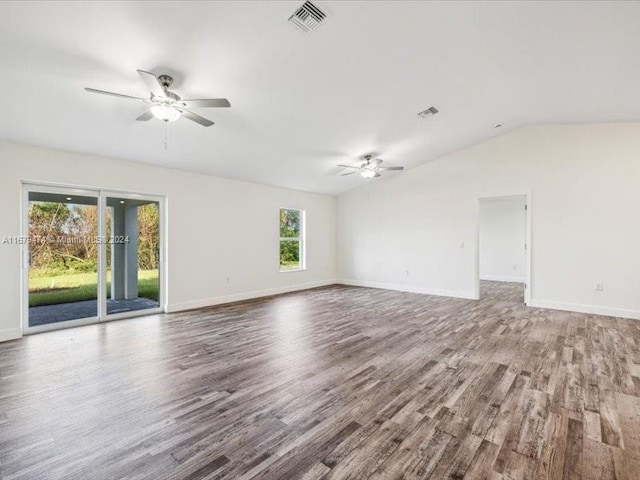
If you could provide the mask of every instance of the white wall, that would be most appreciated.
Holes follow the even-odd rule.
[[[124,190],[167,196],[168,214],[168,309],[173,311],[314,286],[334,283],[336,276],[336,199],[332,197],[236,181],[122,161],[59,151],[0,141],[0,237],[20,235],[21,181],[35,181]],[[0,341],[21,335],[20,310],[20,247],[0,244]],[[280,206],[303,209],[307,211],[307,271],[279,273],[278,223]]]
[[[369,182],[363,187],[338,198],[338,275],[344,282],[474,298],[477,198],[530,193],[532,232],[532,305],[640,318],[640,124],[610,125],[554,125],[523,128],[449,155],[396,176]],[[594,283],[604,283],[604,291],[595,291]]]
[[[525,213],[526,196],[508,196],[510,197],[482,198],[479,203],[479,271],[481,280],[487,280],[525,283],[526,211]]]

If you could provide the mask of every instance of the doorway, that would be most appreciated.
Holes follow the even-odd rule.
[[[23,245],[23,330],[25,334],[93,323],[114,319],[162,312],[164,303],[163,232],[163,197],[130,193],[29,184],[23,185],[23,233],[26,239]]]
[[[478,198],[478,224],[476,258],[476,276],[475,297],[479,299],[489,295],[497,298],[502,297],[528,304],[531,296],[530,227],[529,195],[515,195]]]

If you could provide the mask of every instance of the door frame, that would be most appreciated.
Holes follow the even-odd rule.
[[[157,308],[107,315],[106,290],[106,245],[103,241],[97,248],[98,274],[97,316],[31,327],[29,325],[29,245],[25,242],[21,247],[21,316],[22,334],[26,335],[128,318],[157,314],[166,312],[167,292],[167,244],[166,197],[162,195],[139,193],[126,190],[110,189],[34,181],[22,181],[21,222],[21,237],[27,239],[29,234],[28,214],[29,210],[29,192],[37,192],[95,197],[97,202],[98,237],[105,238],[105,212],[107,196],[116,196],[120,198],[142,199],[157,202],[159,209],[160,260],[159,271],[159,307]]]
[[[525,197],[526,204],[525,216],[526,220],[525,245],[525,287],[524,302],[528,307],[531,303],[533,286],[532,255],[533,257],[532,230],[532,195],[530,191],[528,192],[520,192],[499,194],[483,195],[476,198],[476,228],[475,237],[473,299],[480,300],[480,273],[479,265],[480,247],[479,243],[480,223],[480,210],[481,200],[512,197]]]
[[[107,197],[115,197],[124,199],[141,200],[146,200],[158,203],[159,213],[160,256],[159,263],[159,297],[158,301],[159,305],[157,308],[111,314],[107,314],[107,304],[104,300],[99,313],[101,321],[117,320],[134,317],[163,313],[166,311],[166,267],[165,260],[166,258],[165,211],[164,205],[165,201],[165,196],[135,193],[128,191],[122,191],[110,189],[101,189],[100,206],[101,212],[105,212],[107,207],[106,202]],[[105,278],[102,278],[102,291],[106,293],[106,268],[102,268],[100,274]],[[102,258],[106,261],[106,243],[101,243],[98,249],[102,251]],[[103,219],[102,224],[103,231],[105,226]],[[101,234],[104,238],[105,231]]]

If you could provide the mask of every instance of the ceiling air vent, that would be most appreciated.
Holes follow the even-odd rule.
[[[298,29],[306,33],[314,31],[327,17],[326,13],[310,1],[306,1],[289,17],[288,21]]]
[[[417,115],[419,118],[424,119],[428,118],[429,116],[436,115],[439,111],[436,107],[432,106],[427,109],[420,112]]]

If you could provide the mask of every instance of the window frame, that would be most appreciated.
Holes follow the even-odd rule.
[[[297,208],[281,207],[278,211],[278,263],[279,273],[287,273],[305,271],[307,267],[306,262],[306,211],[302,209]],[[283,210],[299,212],[300,218],[300,225],[298,237],[281,237],[280,232],[280,216]],[[283,269],[281,262],[281,245],[283,241],[298,242],[299,254],[299,266],[296,268],[291,268]]]

